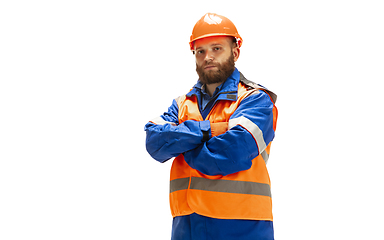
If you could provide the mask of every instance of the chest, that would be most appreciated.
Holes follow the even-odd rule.
[[[179,120],[179,124],[187,120],[191,120],[200,121],[209,120],[212,122],[228,122],[230,118],[234,112],[238,107],[239,101],[224,100],[220,100],[216,101],[214,105],[210,108],[205,110],[208,112],[204,114],[200,113],[199,104],[196,96],[192,96],[187,98],[182,102],[180,103],[179,108],[179,112],[178,116]],[[203,115],[207,115],[204,119]]]

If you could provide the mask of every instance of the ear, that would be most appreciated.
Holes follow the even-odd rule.
[[[236,47],[233,47],[232,52],[234,57],[234,61],[235,63],[238,59],[240,55],[240,49],[237,45]]]

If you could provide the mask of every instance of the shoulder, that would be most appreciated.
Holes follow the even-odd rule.
[[[275,104],[277,99],[277,95],[275,93],[261,85],[251,81],[245,78],[243,74],[240,71],[240,83],[249,91],[253,91],[254,93],[249,95],[261,94],[259,95],[264,95],[266,94],[274,104]],[[262,93],[266,93],[264,94]]]
[[[175,99],[174,98],[174,102],[179,108],[180,106],[186,99],[186,95],[182,95],[180,96]]]

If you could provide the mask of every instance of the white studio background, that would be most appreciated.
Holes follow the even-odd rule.
[[[214,12],[228,17],[235,23],[244,41],[237,67],[249,79],[264,85],[278,94],[279,117],[276,135],[268,165],[272,182],[275,239],[384,239],[382,230],[383,218],[382,169],[383,101],[380,89],[384,79],[384,15],[382,1],[188,1],[14,1],[0,2],[0,239],[170,239],[172,219],[168,204],[168,183],[171,161],[160,165],[146,153],[144,125],[149,120],[165,112],[174,98],[187,92],[197,79],[193,56],[187,46],[195,22],[207,12]]]

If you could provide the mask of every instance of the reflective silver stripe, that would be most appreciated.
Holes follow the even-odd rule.
[[[175,179],[171,181],[170,182],[170,193],[174,192],[175,191],[183,190],[188,189],[189,183],[189,177],[185,178]]]
[[[269,158],[269,154],[265,151],[264,150],[261,154],[261,155],[263,158],[265,162],[266,164]]]
[[[232,193],[243,194],[258,195],[271,197],[271,192],[269,184],[253,182],[242,181],[224,180],[220,179],[216,180],[197,177],[192,177],[191,186],[190,184],[190,189],[196,190],[200,190],[218,192]],[[182,190],[188,189],[189,185],[189,177],[183,178],[172,180],[170,183],[170,193],[177,191]]]
[[[174,126],[176,126],[176,124],[172,122],[165,121],[164,119],[159,116],[159,117],[153,119],[150,121],[158,125],[170,124]]]
[[[265,149],[267,147],[263,137],[263,133],[259,127],[257,125],[247,118],[243,116],[241,116],[241,117],[229,120],[228,129],[230,129],[237,125],[240,125],[249,131],[253,136],[256,141],[257,144],[259,149],[259,153],[262,153]]]
[[[220,192],[231,193],[246,194],[266,196],[271,197],[270,185],[268,184],[253,182],[242,181],[224,180],[218,179],[220,180],[206,179],[207,178],[192,177],[190,189],[209,191]]]

